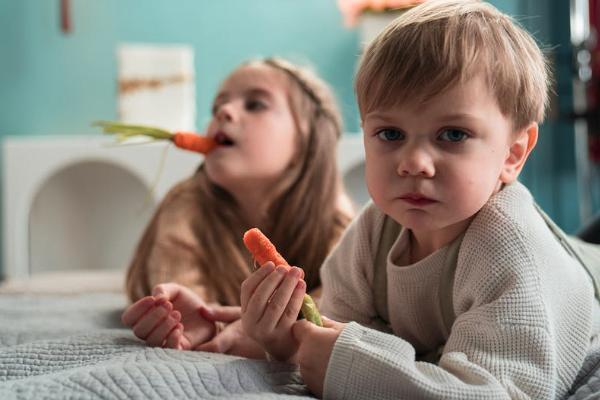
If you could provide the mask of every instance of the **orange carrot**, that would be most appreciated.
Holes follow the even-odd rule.
[[[252,228],[244,233],[243,242],[254,258],[261,266],[269,261],[273,262],[276,266],[280,265],[285,266],[288,270],[291,268],[285,259],[281,256],[272,242],[257,228]],[[310,321],[319,326],[323,326],[320,314],[313,299],[307,294],[305,294],[301,310],[306,320]]]
[[[244,233],[243,240],[245,245],[255,259],[261,266],[269,261],[273,262],[276,266],[282,265],[287,267],[288,271],[290,267],[286,260],[279,254],[275,247],[265,235],[257,228],[253,228]]]
[[[215,148],[218,145],[214,139],[191,132],[178,132],[172,133],[169,131],[159,128],[109,121],[97,121],[92,124],[101,127],[105,133],[116,135],[119,142],[127,140],[134,137],[145,137],[154,140],[170,140],[179,148],[204,154],[206,154]]]
[[[195,133],[187,132],[175,132],[171,139],[176,146],[183,149],[200,153],[206,154],[215,148],[217,145],[216,141],[213,139],[205,136],[201,136]]]

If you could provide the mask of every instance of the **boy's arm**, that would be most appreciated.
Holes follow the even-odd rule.
[[[454,308],[457,315],[438,365],[417,361],[414,347],[402,338],[372,330],[355,323],[348,323],[337,339],[328,364],[324,387],[324,398],[442,398],[446,399],[531,398],[559,398],[566,394],[582,363],[589,345],[593,296],[592,289],[584,273],[539,222],[521,215],[514,223],[507,223],[507,214],[484,211],[473,222],[464,238],[456,272],[453,296]],[[493,235],[489,234],[489,226],[498,226]]]
[[[384,216],[373,204],[369,204],[349,226],[336,246],[325,261],[321,270],[322,292],[319,307],[322,314],[331,319],[342,322],[354,321],[366,326],[381,330],[390,330],[378,321],[381,321],[374,306],[373,291],[374,270],[373,261],[379,234],[383,225]]]

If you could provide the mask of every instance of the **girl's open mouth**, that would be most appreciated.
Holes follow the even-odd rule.
[[[228,135],[221,131],[219,133],[218,131],[214,138],[218,145],[223,146],[233,146],[235,143]]]

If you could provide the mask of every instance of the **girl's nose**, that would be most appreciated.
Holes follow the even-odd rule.
[[[222,122],[229,122],[233,121],[237,118],[236,116],[235,105],[231,102],[226,102],[228,103],[221,104],[218,109],[216,115],[217,119]]]
[[[409,177],[407,176],[430,178],[434,176],[435,170],[433,159],[427,152],[421,149],[413,149],[403,153],[400,161],[398,164],[397,173],[401,176]]]

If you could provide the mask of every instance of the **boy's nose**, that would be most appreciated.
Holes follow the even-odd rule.
[[[410,154],[404,153],[398,165],[397,172],[400,176],[413,176],[429,178],[434,176],[435,172],[434,164],[432,158],[426,153],[422,151],[417,151]]]

